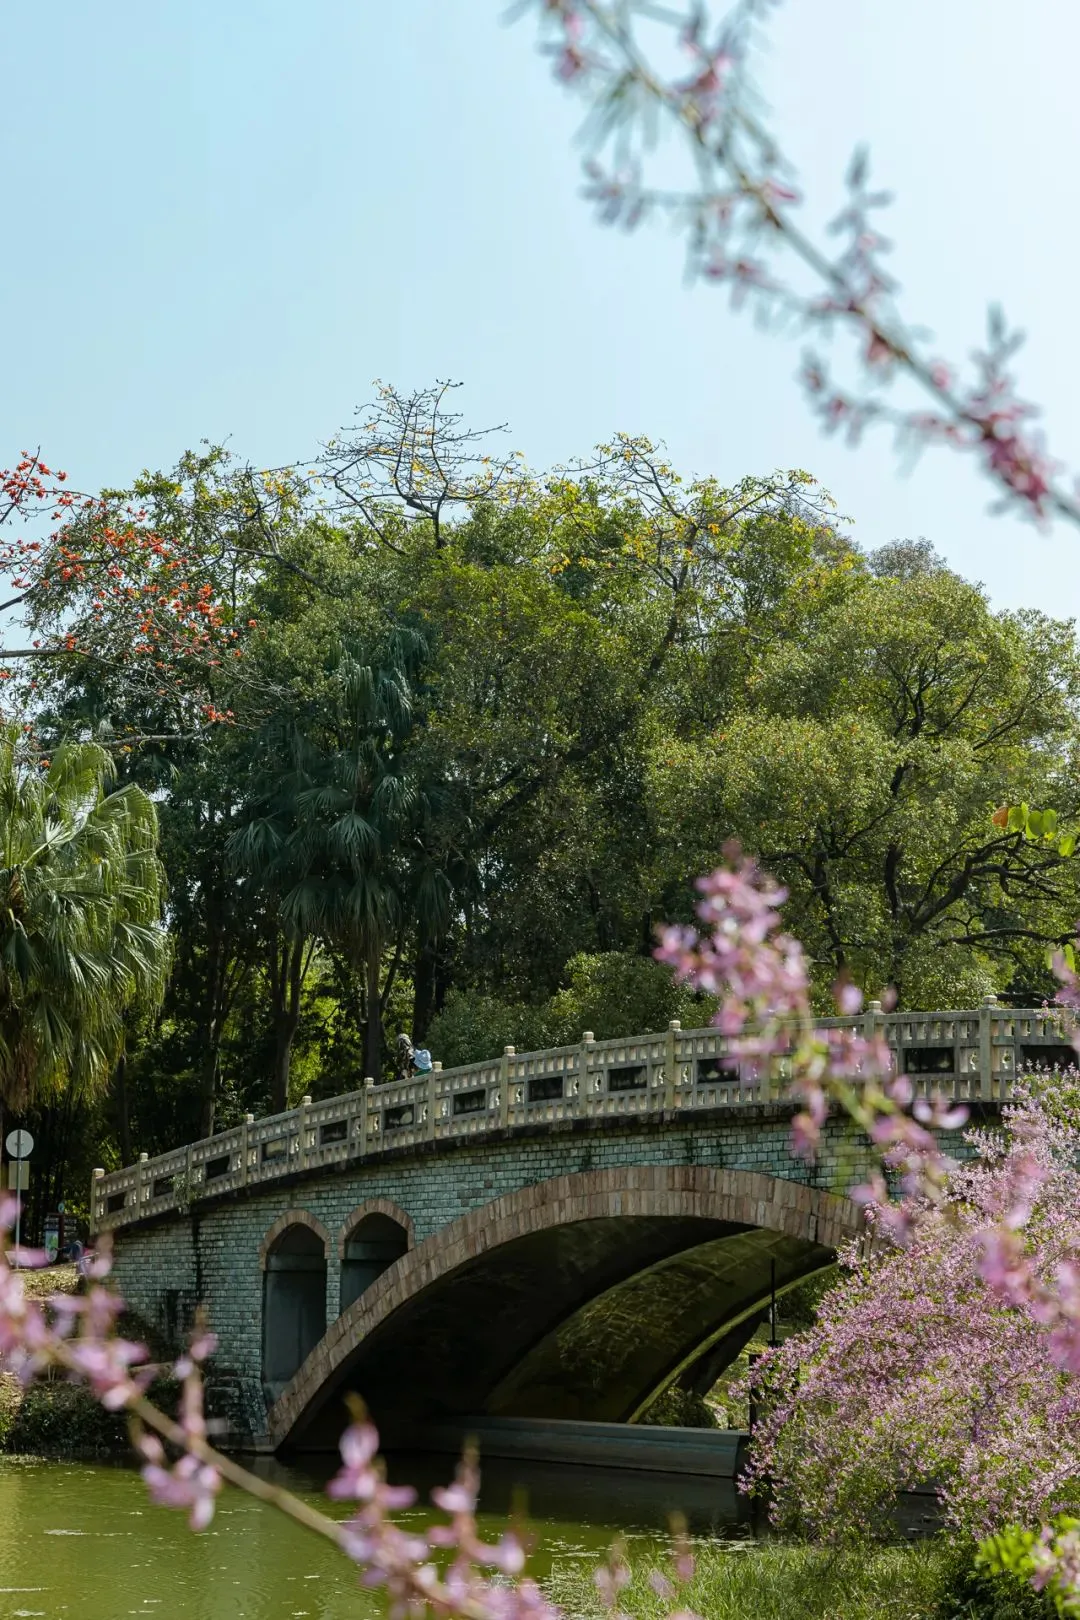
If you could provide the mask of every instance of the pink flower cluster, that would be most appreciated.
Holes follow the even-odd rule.
[[[343,1467],[327,1489],[334,1499],[358,1502],[357,1510],[340,1528],[341,1546],[364,1569],[363,1584],[382,1587],[388,1592],[392,1620],[415,1613],[419,1603],[440,1614],[468,1616],[478,1620],[561,1620],[561,1611],[551,1605],[535,1582],[522,1576],[527,1556],[520,1538],[509,1532],[493,1545],[480,1540],[475,1517],[479,1478],[473,1459],[465,1458],[452,1485],[432,1491],[432,1501],[449,1519],[422,1531],[402,1529],[391,1520],[390,1513],[411,1506],[416,1497],[411,1488],[388,1485],[378,1458],[378,1433],[369,1421],[354,1422],[341,1440]],[[448,1551],[453,1555],[441,1574],[436,1559]]]
[[[779,908],[786,898],[786,891],[760,872],[733,844],[724,852],[730,863],[697,881],[703,897],[696,911],[709,930],[704,935],[695,928],[674,926],[663,930],[656,956],[673,967],[679,977],[701,989],[723,997],[716,1021],[725,1034],[740,1035],[752,1021],[768,1029],[752,1045],[764,1055],[782,1049],[782,1020],[802,1017],[807,1010],[808,974],[800,944],[779,931]]]

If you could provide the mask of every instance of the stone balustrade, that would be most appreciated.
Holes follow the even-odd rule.
[[[91,1228],[102,1233],[275,1181],[425,1143],[451,1143],[607,1116],[667,1116],[682,1110],[736,1110],[781,1100],[785,1083],[783,1058],[758,1073],[732,1053],[730,1040],[713,1027],[684,1031],[677,1021],[664,1032],[596,1042],[588,1031],[576,1045],[522,1054],[509,1047],[500,1058],[381,1084],[367,1080],[361,1090],[315,1103],[306,1096],[294,1110],[258,1120],[249,1114],[243,1124],[201,1141],[114,1172],[94,1171],[91,1193]],[[978,1010],[885,1014],[875,1001],[859,1017],[823,1019],[820,1027],[885,1034],[897,1066],[910,1076],[917,1094],[943,1093],[956,1100],[1001,1104],[1008,1099],[1015,1077],[1034,1067],[1063,1067],[1074,1060],[1061,1010],[1004,1008],[990,998]]]

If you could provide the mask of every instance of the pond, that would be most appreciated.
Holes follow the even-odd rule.
[[[32,1616],[100,1620],[158,1616],[162,1620],[340,1620],[382,1613],[379,1597],[359,1590],[355,1570],[333,1549],[237,1491],[223,1491],[212,1527],[201,1536],[189,1532],[183,1515],[152,1506],[134,1469],[81,1462],[49,1462],[11,1457],[0,1460],[0,1620]],[[532,1567],[543,1578],[558,1560],[586,1558],[592,1564],[618,1534],[638,1543],[661,1542],[670,1512],[680,1510],[699,1534],[746,1536],[746,1512],[728,1481],[491,1462],[485,1472],[482,1524],[494,1536],[504,1513],[524,1495],[528,1521],[539,1541]],[[424,1492],[453,1473],[450,1460],[410,1457],[391,1461],[390,1476],[417,1484]],[[324,1507],[321,1486],[326,1471],[318,1467],[286,1469],[268,1462],[263,1470]]]

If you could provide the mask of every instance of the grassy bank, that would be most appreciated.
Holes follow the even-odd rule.
[[[648,1582],[653,1561],[631,1557],[631,1581],[619,1597],[619,1608],[639,1620],[663,1620],[672,1607],[687,1608],[709,1620],[1042,1620],[1050,1611],[1039,1596],[1014,1581],[993,1581],[973,1576],[969,1557],[940,1538],[907,1545],[836,1550],[769,1543],[707,1544],[697,1549],[695,1578],[673,1604],[658,1597]],[[576,1620],[599,1620],[604,1613],[593,1579],[593,1559],[560,1559],[547,1586],[553,1598]]]

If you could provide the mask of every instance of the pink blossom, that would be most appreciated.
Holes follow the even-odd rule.
[[[331,1498],[367,1501],[374,1495],[379,1479],[373,1465],[378,1449],[378,1433],[371,1423],[354,1423],[345,1430],[341,1438],[340,1445],[343,1467],[326,1488]]]
[[[187,1452],[170,1468],[166,1466],[164,1449],[156,1435],[146,1434],[139,1439],[139,1448],[145,1460],[141,1473],[153,1501],[161,1506],[188,1511],[189,1523],[193,1530],[200,1531],[206,1528],[213,1518],[216,1497],[221,1488],[221,1478],[217,1470]]]
[[[850,982],[842,982],[836,986],[835,997],[838,1009],[844,1016],[853,1016],[861,1010],[863,1002],[862,992],[857,985]]]

